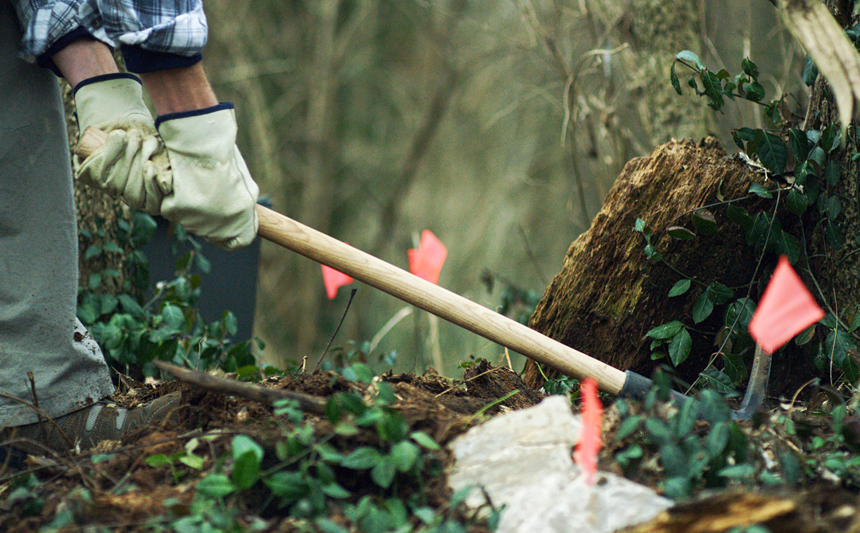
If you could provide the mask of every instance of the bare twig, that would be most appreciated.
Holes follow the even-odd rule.
[[[285,399],[296,401],[299,405],[300,409],[307,412],[320,415],[325,414],[326,401],[318,397],[298,392],[267,388],[256,385],[218,377],[196,370],[187,369],[161,361],[154,361],[155,366],[182,381],[190,383],[210,391],[231,394],[263,403],[270,404],[276,401]]]

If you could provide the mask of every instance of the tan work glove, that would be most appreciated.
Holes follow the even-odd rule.
[[[159,117],[157,127],[167,149],[173,174],[172,193],[164,196],[161,215],[168,219],[181,224],[188,230],[224,248],[235,249],[251,244],[257,233],[256,203],[259,192],[236,145],[237,128],[232,104],[225,103],[198,111],[176,113]]]
[[[163,196],[171,191],[171,176],[167,154],[156,132],[153,120],[142,98],[142,87],[139,79],[129,74],[110,74],[83,81],[75,89],[75,98],[80,132],[92,126],[109,134],[105,144],[79,163],[76,178],[91,186],[123,199],[128,205],[152,214],[159,214]]]

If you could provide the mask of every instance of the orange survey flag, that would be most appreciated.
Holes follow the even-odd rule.
[[[353,278],[325,265],[321,265],[323,280],[327,295],[330,300],[335,298],[340,287],[349,284],[353,282]]]
[[[423,230],[420,242],[418,249],[409,249],[407,252],[410,273],[438,285],[440,273],[443,265],[447,256],[447,249],[441,241],[429,230]]]
[[[782,255],[748,327],[751,336],[764,352],[773,353],[793,337],[825,316],[824,312],[818,305],[788,261],[787,257]]]
[[[601,432],[603,408],[599,398],[597,381],[592,378],[586,378],[581,381],[580,389],[581,393],[581,419],[582,427],[579,442],[575,445],[574,460],[582,470],[588,485],[593,485],[598,463],[597,459],[598,453],[602,446]]]

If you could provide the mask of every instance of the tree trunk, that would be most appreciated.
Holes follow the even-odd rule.
[[[817,325],[807,344],[790,341],[775,357],[769,393],[790,396],[811,377],[817,375],[832,383],[843,376],[853,383],[859,375],[855,354],[859,337],[850,329],[860,310],[860,242],[860,213],[857,206],[859,165],[852,157],[858,150],[851,127],[846,147],[823,156],[838,163],[838,176],[827,172],[828,163],[815,165],[802,190],[813,202],[801,216],[786,210],[785,191],[773,201],[748,194],[751,183],[763,183],[773,192],[777,184],[747,170],[747,165],[725,158],[723,150],[714,140],[672,142],[661,147],[651,156],[629,162],[589,230],[571,245],[561,270],[547,290],[529,324],[543,333],[621,369],[630,369],[648,377],[661,361],[651,361],[652,339],[646,335],[651,328],[675,320],[682,321],[692,337],[691,356],[674,370],[681,378],[691,383],[709,366],[731,375],[734,387],[742,387],[752,356],[748,347],[740,351],[725,342],[725,308],[720,308],[699,324],[693,321],[694,307],[709,283],[718,282],[733,289],[732,300],[747,296],[757,303],[776,261],[777,253],[795,247],[794,267],[830,319],[825,326]],[[747,210],[751,218],[774,212],[780,223],[774,235],[791,234],[796,244],[783,242],[762,253],[754,251],[748,232],[727,219],[727,203]],[[838,113],[825,79],[816,79],[804,123],[787,123],[782,126],[821,131],[838,121]],[[711,204],[718,232],[709,237],[692,226],[690,211]],[[643,252],[644,234],[632,230],[636,218],[644,219],[653,245],[666,261],[649,264]],[[527,362],[524,380],[534,388],[545,382],[535,363]],[[693,241],[675,240],[666,233],[674,225],[696,230]],[[681,279],[693,279],[692,289],[672,299],[667,293]],[[833,198],[838,200],[842,209],[831,210]],[[849,27],[857,21],[836,17]],[[787,176],[799,161],[789,161]]]

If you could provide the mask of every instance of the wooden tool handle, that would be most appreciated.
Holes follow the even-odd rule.
[[[565,375],[580,379],[589,376],[596,379],[602,391],[618,396],[625,383],[626,376],[624,372],[541,334],[519,323],[320,232],[262,206],[257,205],[259,223],[258,236],[339,271],[402,300],[543,364],[553,368]],[[85,157],[103,142],[104,132],[89,134],[89,128],[81,137],[76,153]]]

